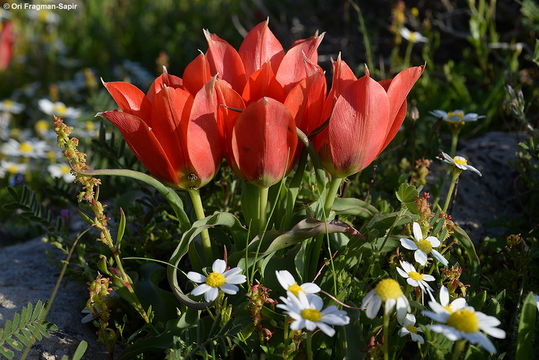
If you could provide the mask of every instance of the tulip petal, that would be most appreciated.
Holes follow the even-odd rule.
[[[306,69],[304,64],[305,58],[313,64],[317,64],[318,58],[318,52],[317,50],[325,34],[317,35],[310,38],[297,41],[294,45],[285,55],[282,60],[276,73],[276,80],[282,85],[286,92],[290,91],[291,88],[307,76]]]
[[[268,22],[267,20],[260,23],[250,30],[244,39],[239,49],[239,53],[244,65],[247,77],[249,77],[255,72],[261,68],[265,63],[270,62],[273,69],[276,71],[284,55],[284,51],[281,44],[268,27]]]
[[[154,132],[147,126],[143,120],[136,116],[124,112],[114,111],[99,113],[98,115],[110,121],[113,125],[119,129],[129,146],[137,157],[150,172],[160,180],[170,184],[177,184],[178,177],[168,158],[166,153],[156,137]]]
[[[213,78],[197,93],[194,99],[188,123],[187,124],[184,141],[193,170],[198,179],[194,179],[189,176],[187,180],[192,183],[189,187],[202,187],[213,178],[220,164],[223,153],[223,147],[218,124],[217,115],[218,100],[215,88],[216,78]]]
[[[194,97],[197,93],[211,78],[210,68],[208,60],[204,54],[200,54],[192,61],[188,64],[184,71],[183,76],[183,87],[189,91]]]
[[[227,42],[216,35],[204,30],[204,34],[208,43],[208,50],[206,54],[210,67],[212,75],[219,74],[223,79],[231,84],[234,90],[241,93],[246,82],[246,76],[244,66],[241,58],[237,51]]]
[[[217,94],[219,108],[218,109],[218,120],[221,136],[227,149],[230,142],[231,133],[233,125],[245,107],[245,104],[241,96],[235,91],[232,88],[226,81],[221,80],[217,80],[215,87]],[[225,151],[228,155],[228,151],[226,148]]]
[[[133,115],[139,115],[136,113],[140,110],[142,103],[143,99],[145,95],[142,91],[135,86],[131,84],[124,82],[103,82],[103,84],[114,100],[120,109],[125,112],[129,113]]]
[[[366,75],[347,87],[337,100],[329,122],[327,135],[329,143],[329,151],[324,152],[320,155],[327,158],[323,160],[329,172],[340,177],[345,177],[353,174],[368,166],[378,154],[379,149],[385,138],[387,126],[389,119],[389,102],[385,91],[381,85]]]
[[[275,76],[270,63],[267,62],[258,70],[249,77],[248,81],[243,90],[242,96],[246,103],[254,102],[265,96],[273,98],[281,102],[284,101],[285,95],[284,90],[280,84],[276,81]]]
[[[390,104],[390,116],[389,114],[390,124],[389,129],[385,140],[381,147],[380,152],[392,141],[402,124],[405,118],[407,105],[406,98],[412,88],[424,71],[424,66],[418,66],[403,70],[398,74],[392,80],[381,83],[386,89]]]
[[[330,116],[335,104],[337,99],[345,88],[357,80],[357,79],[353,72],[350,68],[341,58],[341,54],[339,53],[337,60],[332,63],[333,67],[332,87],[325,101],[321,119],[324,123]]]
[[[266,97],[250,104],[239,117],[234,125],[231,141],[231,166],[239,176],[259,186],[268,187],[278,182],[285,174],[287,167],[291,162],[297,143],[297,138],[294,121],[288,109],[281,103],[271,98]]]

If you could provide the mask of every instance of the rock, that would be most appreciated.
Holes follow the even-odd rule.
[[[13,318],[14,314],[29,303],[35,304],[38,300],[47,301],[56,282],[60,269],[60,265],[52,263],[65,257],[50,244],[45,243],[39,239],[26,242],[14,245],[0,249],[0,328],[4,326],[5,321]],[[27,359],[45,359],[50,360],[59,359],[64,355],[72,356],[80,341],[84,340],[90,343],[84,359],[104,359],[109,357],[104,349],[96,340],[94,329],[89,325],[81,323],[81,309],[85,306],[87,291],[82,283],[68,282],[65,278],[46,320],[58,326],[58,330],[53,332],[53,336],[35,344]],[[47,258],[46,251],[52,252],[53,256]]]
[[[453,200],[448,212],[458,224],[466,230],[473,241],[477,244],[486,236],[493,237],[504,236],[507,231],[507,225],[514,219],[518,219],[520,212],[516,196],[517,192],[514,180],[517,174],[514,165],[518,143],[524,139],[524,135],[520,133],[490,132],[478,138],[462,141],[457,154],[466,158],[472,166],[476,167],[482,173],[481,177],[470,171],[465,171],[460,175],[457,195]],[[445,174],[445,166],[437,165],[433,172],[433,176]],[[447,190],[442,191],[444,198]]]

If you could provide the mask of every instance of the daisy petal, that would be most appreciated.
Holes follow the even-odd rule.
[[[432,236],[430,236],[425,239],[431,243],[431,246],[435,248],[440,246],[440,242],[437,237]]]
[[[276,271],[276,275],[277,279],[280,284],[284,289],[288,289],[288,287],[292,285],[296,282],[293,276],[286,270],[282,270],[280,271]]]
[[[198,286],[192,290],[190,294],[196,296],[203,294],[209,291],[211,288],[210,286],[206,284],[201,284],[203,285]]]
[[[239,289],[236,285],[229,284],[225,284],[220,287],[220,288],[224,293],[233,295],[237,293]]]
[[[405,238],[400,238],[400,242],[403,247],[409,250],[417,250],[417,246],[415,242],[409,239]]]
[[[320,322],[317,324],[319,329],[327,335],[331,337],[334,335],[335,331],[334,329],[327,325],[321,322]]]
[[[194,282],[199,283],[203,283],[206,281],[206,277],[203,275],[196,272],[193,272],[191,271],[186,274],[187,278]]]
[[[210,288],[204,295],[206,301],[209,302],[213,301],[217,298],[218,294],[218,288],[210,287]]]
[[[437,251],[436,250],[432,250],[431,253],[437,260],[445,266],[449,265],[448,264],[448,261]]]
[[[419,250],[416,250],[414,254],[414,258],[416,261],[417,262],[423,266],[426,265],[427,261],[427,256],[423,251],[418,249]]]
[[[213,264],[212,267],[212,271],[217,273],[221,273],[222,274],[226,269],[226,263],[224,260],[220,259],[216,259]]]
[[[423,238],[422,231],[420,225],[416,222],[414,222],[413,225],[413,234],[416,241],[422,240]]]
[[[305,283],[301,285],[301,289],[306,293],[308,294],[311,293],[317,293],[321,290],[319,286],[313,283]]]

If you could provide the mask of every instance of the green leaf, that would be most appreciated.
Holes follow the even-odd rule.
[[[406,183],[402,183],[396,193],[397,198],[408,210],[414,214],[418,214],[418,209],[416,204],[416,200],[419,195],[418,191],[415,187],[411,185]]]
[[[88,343],[84,340],[80,342],[75,351],[73,355],[72,360],[80,360],[85,353],[88,347]]]
[[[534,293],[530,292],[525,299],[522,307],[518,329],[517,341],[516,360],[525,360],[535,358],[536,350],[534,344],[534,339],[536,331],[535,329],[537,309],[537,304]]]
[[[174,190],[168,187],[153,177],[138,171],[123,169],[103,169],[99,170],[92,170],[81,172],[81,174],[91,176],[120,176],[132,178],[143,182],[153,187],[168,201],[178,218],[182,230],[187,230],[190,226],[190,222],[184,210],[182,200]]]
[[[338,215],[349,215],[358,216],[364,218],[370,218],[379,211],[367,202],[354,198],[336,198],[332,207],[332,210]]]
[[[457,226],[453,235],[459,242],[459,243],[463,248],[471,264],[478,265],[480,261],[478,256],[474,245],[472,241],[467,234],[461,227]]]
[[[200,234],[203,230],[219,226],[223,226],[233,230],[237,230],[246,231],[237,217],[230,213],[223,212],[219,212],[200,220],[196,221],[189,230],[184,233],[169,261],[171,265],[167,267],[167,275],[169,284],[174,294],[178,300],[187,306],[197,310],[202,310],[208,307],[212,303],[194,301],[184,294],[178,283],[177,275],[177,267],[180,261],[189,250],[189,246],[196,236]]]
[[[125,232],[126,224],[126,217],[124,212],[122,208],[120,208],[120,221],[119,221],[117,234],[116,241],[116,247],[119,251],[120,249],[122,240]]]

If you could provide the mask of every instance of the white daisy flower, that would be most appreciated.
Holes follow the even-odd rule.
[[[473,122],[485,117],[484,115],[479,115],[476,113],[466,113],[461,110],[454,110],[450,112],[446,112],[442,110],[435,110],[430,112],[430,114],[444,121],[454,123],[458,123]]]
[[[399,336],[403,337],[410,334],[411,340],[420,344],[424,344],[424,338],[420,335],[418,333],[423,331],[421,329],[415,326],[416,320],[415,316],[412,314],[407,314],[404,318],[400,323],[403,327],[398,331]]]
[[[427,255],[430,254],[446,267],[448,265],[448,261],[437,251],[433,249],[440,246],[440,242],[437,238],[433,236],[428,236],[425,240],[423,237],[420,225],[414,221],[413,226],[413,233],[415,241],[405,238],[400,238],[401,245],[405,248],[409,250],[415,250],[414,257],[417,262],[423,266],[425,266],[427,262]]]
[[[377,314],[383,301],[385,304],[384,314],[389,314],[396,305],[398,318],[401,319],[410,311],[410,305],[401,288],[398,282],[392,279],[384,279],[379,282],[374,289],[367,293],[362,302],[362,307],[366,309],[366,313],[367,317],[373,319]]]
[[[314,294],[306,294],[300,291],[296,297],[292,292],[288,292],[289,296],[287,298],[279,297],[283,303],[276,306],[282,309],[294,320],[290,327],[293,330],[299,330],[305,328],[310,331],[314,331],[317,327],[330,337],[334,335],[335,330],[328,325],[346,325],[351,321],[345,312],[332,305],[323,310],[323,300],[318,296]]]
[[[98,136],[99,134],[99,128],[94,121],[86,121],[83,123],[78,123],[74,128],[74,132],[77,136],[85,138],[94,138]]]
[[[458,298],[454,300],[450,303],[449,300],[449,293],[448,289],[443,285],[440,290],[439,297],[440,302],[439,303],[433,300],[428,303],[430,307],[434,312],[426,311],[424,312],[429,314],[428,316],[432,318],[434,316],[438,313],[442,313],[445,311],[448,315],[467,306],[465,298]]]
[[[420,33],[418,32],[413,32],[408,29],[409,28],[403,27],[402,27],[400,31],[400,34],[403,38],[412,43],[424,43],[428,42],[428,39]]]
[[[27,16],[31,19],[40,21],[49,24],[53,25],[58,24],[60,20],[60,16],[52,11],[51,11],[47,9],[40,9],[39,11],[35,10],[31,10],[27,11]]]
[[[48,170],[50,174],[53,178],[62,178],[66,183],[70,183],[74,181],[75,180],[75,176],[70,172],[70,167],[66,164],[52,164],[48,166]]]
[[[0,111],[14,114],[18,114],[22,112],[24,109],[24,105],[21,104],[9,99],[7,99],[0,102]]]
[[[6,173],[8,175],[22,174],[26,172],[27,168],[28,167],[26,163],[20,163],[2,160],[0,160],[0,178],[6,177]]]
[[[321,288],[317,285],[309,282],[298,285],[291,273],[286,270],[282,270],[280,271],[276,271],[276,275],[277,279],[282,287],[286,290],[291,292],[297,297],[300,292],[307,294],[320,292]]]
[[[67,107],[64,103],[60,102],[53,102],[48,99],[40,99],[38,102],[39,107],[45,114],[50,115],[54,115],[59,117],[76,118],[81,115],[81,111],[78,109],[70,107]]]
[[[204,294],[205,301],[209,302],[216,299],[220,290],[227,294],[235,295],[239,289],[236,285],[246,282],[246,276],[241,274],[242,270],[241,268],[237,267],[226,270],[226,261],[217,258],[212,265],[212,271],[206,276],[196,272],[188,272],[187,276],[191,281],[202,284],[193,289],[190,294],[196,296]]]
[[[443,324],[436,324],[429,327],[432,331],[444,334],[449,340],[454,341],[461,339],[466,339],[471,343],[480,345],[491,353],[495,353],[496,350],[493,344],[483,332],[493,337],[503,339],[506,335],[505,331],[496,327],[500,324],[500,321],[494,317],[475,311],[473,307],[465,307],[449,313],[446,310],[434,313],[426,311],[421,312],[426,316]]]
[[[468,164],[468,162],[464,157],[460,156],[456,156],[452,158],[451,156],[444,152],[442,152],[442,156],[437,158],[447,163],[452,165],[457,168],[461,170],[470,170],[476,173],[480,176],[482,176],[481,172],[479,170],[472,166]]]
[[[46,153],[48,149],[48,145],[43,141],[35,139],[30,139],[26,141],[20,142],[12,138],[0,147],[0,153],[8,156],[37,158],[41,158],[46,157]]]
[[[398,267],[396,268],[398,273],[404,278],[405,278],[408,284],[414,287],[418,287],[424,292],[432,293],[432,287],[426,282],[430,281],[434,281],[436,279],[431,275],[427,274],[423,274],[416,271],[415,267],[411,264],[405,261],[400,261],[402,269]]]

